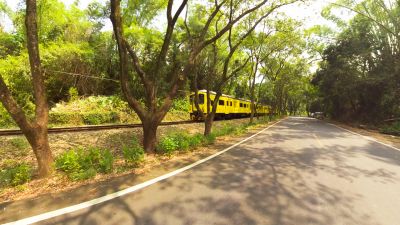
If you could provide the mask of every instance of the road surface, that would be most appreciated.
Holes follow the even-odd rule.
[[[296,225],[303,224],[374,225],[382,224],[393,225],[400,224],[400,151],[366,139],[321,121],[307,118],[296,118],[292,117],[281,122],[244,143],[219,156],[189,170],[143,189],[116,199],[88,208],[40,222],[40,224],[156,224],[164,225],[195,224],[243,224],[247,225],[258,224],[285,224]]]

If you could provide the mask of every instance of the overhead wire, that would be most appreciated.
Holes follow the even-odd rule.
[[[76,76],[85,77],[95,79],[111,81],[118,83],[120,82],[119,80],[108,78],[97,77],[95,76],[83,74],[74,73],[61,71],[47,70],[45,70],[45,72],[47,71],[49,72],[63,74],[67,75]]]

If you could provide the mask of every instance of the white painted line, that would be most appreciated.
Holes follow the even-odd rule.
[[[378,143],[390,148],[400,151],[400,149],[388,144],[382,142],[377,140],[374,138],[360,134],[355,132],[339,126],[331,123],[327,123],[338,128],[346,131],[355,135],[363,137],[363,138],[368,140],[371,141]]]
[[[283,120],[279,120],[279,121],[267,127],[253,135],[231,146],[212,155],[179,169],[147,181],[140,184],[135,185],[120,191],[110,194],[88,201],[78,204],[45,213],[23,219],[5,224],[3,225],[30,224],[38,222],[58,216],[65,214],[70,213],[93,206],[116,198],[129,194],[161,181],[179,174],[196,166],[214,158],[245,142],[277,124]]]

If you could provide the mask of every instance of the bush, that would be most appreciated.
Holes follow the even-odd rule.
[[[50,111],[50,117],[49,122],[53,124],[68,124],[81,125],[79,124],[95,125],[107,123],[126,122],[130,122],[125,120],[125,118],[133,119],[132,112],[128,106],[126,102],[122,101],[119,97],[113,96],[91,96],[86,98],[73,98],[68,102],[63,102],[59,103],[54,107]]]
[[[233,133],[234,131],[235,133],[236,127],[237,126],[229,125],[225,125],[221,128],[217,129],[214,133],[216,136],[222,136]]]
[[[80,125],[84,123],[82,117],[79,113],[71,112],[73,113],[67,112],[54,112],[50,111],[49,116],[49,123],[54,124],[61,125],[65,124],[69,124]]]
[[[113,168],[113,164],[114,158],[110,150],[92,147],[88,149],[73,149],[63,153],[56,158],[55,164],[57,169],[64,172],[73,180],[81,180],[90,178],[95,176],[97,172],[102,173],[108,173],[112,172]]]
[[[171,109],[171,111],[172,111],[189,112],[190,104],[187,98],[176,98],[178,99],[174,99]]]
[[[195,147],[200,145],[205,142],[205,139],[204,135],[200,134],[197,134],[193,135],[193,136],[189,138],[188,143],[189,141],[189,146],[191,147]]]
[[[199,134],[197,134],[193,136],[191,136],[186,133],[180,132],[176,132],[178,133],[174,133],[162,138],[157,146],[157,151],[164,153],[170,154],[176,150],[185,151],[189,150],[191,147],[195,147],[199,145],[204,142],[204,136]]]
[[[112,123],[117,122],[118,118],[118,114],[115,112],[93,112],[89,113],[86,113],[82,114],[82,119],[83,117],[84,124],[91,125],[97,125],[107,123]]]
[[[176,140],[171,136],[165,136],[167,137],[163,137],[159,142],[156,148],[158,152],[168,154],[170,154],[177,150],[179,146]]]
[[[214,143],[216,139],[216,134],[214,133],[212,133],[210,134],[206,136],[205,135],[205,140],[204,144],[209,145],[209,144],[213,144]]]
[[[181,133],[176,133],[172,136],[175,140],[178,146],[179,151],[180,150],[187,151],[191,146],[190,142],[191,136],[190,137],[187,133],[179,132]]]
[[[0,127],[10,127],[15,126],[15,122],[14,121],[8,112],[1,103],[0,106]]]
[[[380,129],[380,133],[381,132],[385,134],[395,135],[400,136],[400,121],[396,122],[390,125],[384,126],[384,127]]]
[[[123,156],[125,161],[128,165],[137,166],[144,160],[144,151],[142,147],[137,141],[135,138],[133,142],[130,146],[125,146],[122,148]]]
[[[32,169],[29,164],[23,163],[19,163],[21,164],[16,164],[8,166],[7,165],[4,169],[0,170],[0,186],[3,187],[11,186],[15,186],[23,184],[27,182],[31,179],[32,173]]]

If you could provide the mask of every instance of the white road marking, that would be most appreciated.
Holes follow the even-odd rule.
[[[330,125],[334,126],[338,128],[346,131],[355,135],[363,137],[363,138],[368,140],[371,141],[378,143],[390,148],[400,151],[400,149],[391,145],[387,144],[377,140],[374,138],[360,134],[347,129],[331,123],[327,123]]]
[[[267,127],[253,135],[231,146],[212,155],[179,169],[147,181],[130,187],[120,191],[110,194],[91,200],[78,204],[56,210],[34,216],[23,219],[5,224],[3,225],[30,224],[38,222],[55,217],[65,214],[70,213],[93,206],[116,198],[129,194],[161,181],[179,174],[194,167],[212,159],[224,153],[258,135],[268,129],[274,126],[285,119],[283,119]]]

